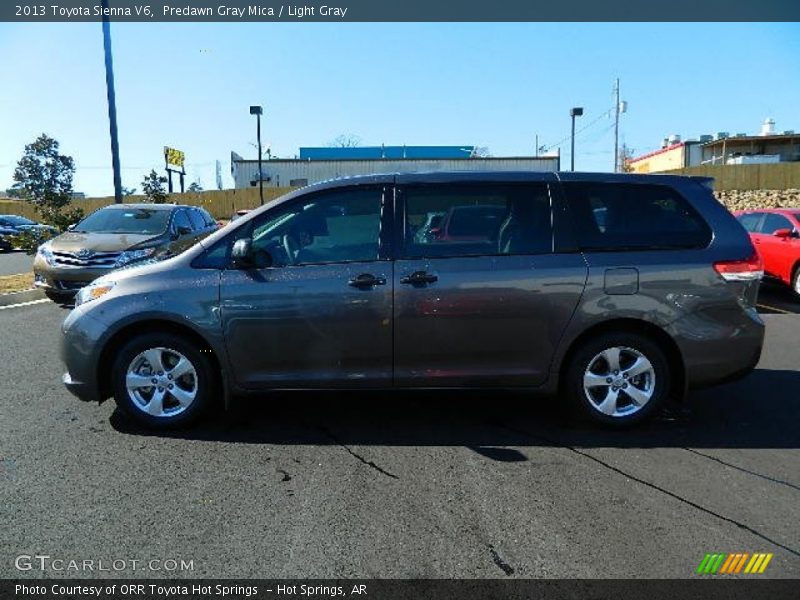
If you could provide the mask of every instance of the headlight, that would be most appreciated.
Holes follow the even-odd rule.
[[[37,256],[41,257],[45,260],[48,265],[53,266],[54,264],[54,260],[52,251],[50,250],[49,243],[44,243],[38,247],[37,252]]]
[[[77,307],[90,301],[95,300],[103,296],[112,290],[115,285],[114,281],[104,283],[92,283],[80,289],[75,296],[75,302],[74,306]]]
[[[154,254],[157,248],[144,248],[146,249],[131,250],[125,251],[120,255],[115,264],[116,268],[122,266],[134,261],[140,260],[148,257]]]

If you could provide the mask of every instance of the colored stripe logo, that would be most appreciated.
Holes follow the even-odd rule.
[[[702,574],[763,574],[767,566],[773,557],[773,553],[733,553],[729,554],[721,553],[706,553],[695,573]]]

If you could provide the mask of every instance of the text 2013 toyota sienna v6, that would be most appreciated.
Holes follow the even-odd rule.
[[[63,324],[64,384],[81,399],[99,401],[112,395],[123,411],[148,427],[184,426],[215,402],[226,403],[234,395],[277,389],[318,388],[523,388],[555,395],[598,423],[627,426],[651,415],[668,396],[682,398],[688,388],[729,380],[750,372],[759,360],[765,329],[754,307],[762,266],[744,229],[713,196],[706,180],[668,176],[532,173],[442,173],[369,176],[328,182],[303,188],[252,212],[168,261],[111,273],[78,292],[76,305]]]

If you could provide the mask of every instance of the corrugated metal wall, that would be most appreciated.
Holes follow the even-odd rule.
[[[278,160],[264,161],[262,166],[264,175],[272,179],[264,183],[265,187],[275,187],[291,185],[292,180],[305,180],[310,184],[340,177],[386,173],[411,172],[474,171],[520,171],[549,172],[558,170],[559,158],[488,158],[484,159],[420,160],[416,159],[392,160],[312,161],[290,160]],[[258,165],[255,161],[233,162],[233,172],[236,188],[253,187],[251,182],[257,181]]]

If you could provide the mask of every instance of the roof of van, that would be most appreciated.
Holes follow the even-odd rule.
[[[101,208],[112,209],[138,209],[161,210],[172,210],[176,208],[198,208],[188,205],[170,203],[163,203],[159,204],[149,203],[122,203],[120,204],[111,204]]]
[[[691,180],[707,185],[714,178],[664,174],[644,174],[597,172],[543,172],[521,171],[425,171],[352,176],[330,179],[313,184],[304,189],[314,188],[318,189],[346,184],[359,185],[390,183],[469,181],[505,181],[509,182],[534,181],[568,181],[663,183]]]

